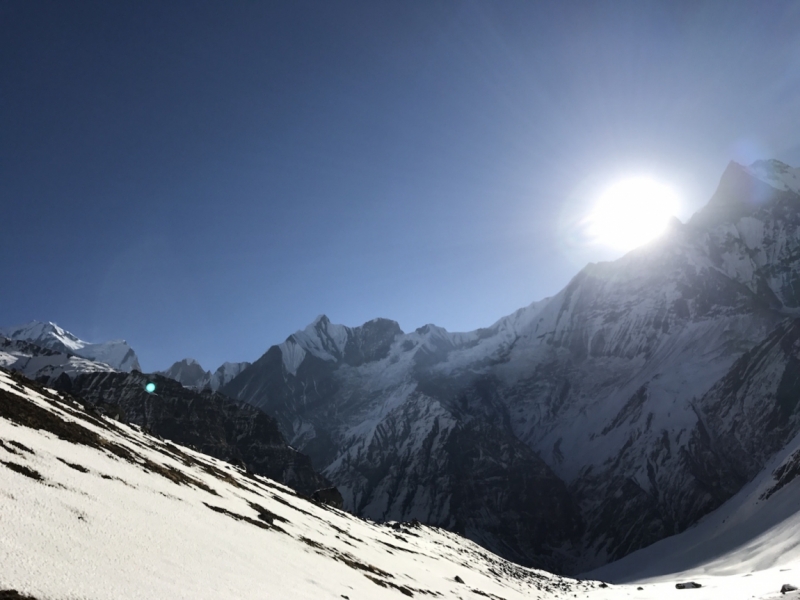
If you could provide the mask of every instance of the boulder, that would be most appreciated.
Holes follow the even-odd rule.
[[[343,506],[343,497],[336,487],[331,487],[329,488],[319,489],[312,493],[312,500],[319,503],[328,505],[341,510]]]
[[[694,582],[686,582],[684,583],[680,583],[676,584],[676,588],[679,589],[689,589],[702,588],[701,584]]]

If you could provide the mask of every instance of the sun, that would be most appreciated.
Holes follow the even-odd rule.
[[[664,232],[671,218],[679,208],[678,196],[670,187],[655,180],[645,177],[636,177],[619,181],[607,189],[599,198],[594,208],[585,221],[586,233],[592,242],[619,250],[627,251],[651,241]]]

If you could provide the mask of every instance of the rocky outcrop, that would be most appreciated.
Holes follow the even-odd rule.
[[[316,502],[328,505],[338,509],[343,509],[343,499],[341,494],[336,487],[331,487],[317,490],[312,494],[311,499]]]

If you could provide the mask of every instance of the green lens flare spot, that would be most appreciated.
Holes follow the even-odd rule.
[[[152,393],[156,390],[156,386],[155,383],[150,382],[146,384],[145,389],[147,393]]]

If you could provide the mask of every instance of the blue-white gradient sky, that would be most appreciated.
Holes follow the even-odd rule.
[[[124,338],[135,348],[145,370],[161,369],[188,355],[212,370],[225,360],[252,360],[321,313],[352,327],[379,315],[397,320],[406,332],[429,322],[454,330],[472,330],[557,291],[587,262],[615,258],[621,251],[590,245],[574,234],[574,226],[606,186],[626,176],[646,174],[672,186],[682,197],[682,221],[709,199],[729,159],[747,163],[770,156],[800,166],[800,3],[719,1],[509,2],[454,0],[235,2],[52,1],[4,0],[0,12],[0,326],[50,319],[90,342]]]

